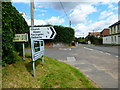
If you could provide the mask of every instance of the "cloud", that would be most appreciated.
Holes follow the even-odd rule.
[[[92,3],[92,4],[101,2],[101,3],[105,4],[110,3],[118,3],[119,0],[34,0],[34,2],[61,2],[59,1],[64,2],[74,2],[87,3]],[[22,2],[29,3],[31,1],[29,0],[12,0],[12,2]],[[2,0],[2,1],[6,2],[4,1],[8,2],[11,0]]]
[[[89,23],[84,23],[78,24],[74,27],[75,31],[75,36],[78,37],[83,37],[83,32],[85,37],[86,36],[88,35],[88,32],[92,32],[94,29],[95,32],[99,32],[103,30],[105,28],[107,28],[111,25],[118,21],[118,15],[111,15],[113,16],[109,16],[106,20],[102,20],[94,22],[95,23],[92,22],[88,24]]]
[[[46,25],[47,23],[43,20],[38,20],[34,19],[34,25]],[[27,20],[26,20],[29,26],[30,24],[31,26],[31,19]]]
[[[61,20],[59,16],[57,17],[52,16],[50,19],[46,20],[45,21],[50,24],[62,24],[64,21],[63,17]]]
[[[91,5],[80,5],[76,7],[76,10],[75,8],[71,14],[70,13],[70,18],[72,22],[72,24],[77,24],[82,23],[87,21],[87,16],[92,13],[97,11],[96,8]]]
[[[113,15],[113,12],[108,11],[104,11],[100,13],[100,15],[99,19],[103,19],[111,15]]]
[[[38,17],[41,17],[45,15],[43,12],[42,14],[38,15]]]
[[[62,24],[64,21],[64,19],[62,19],[59,17],[52,17],[49,19],[44,20],[34,19],[34,25],[40,25],[53,24],[53,25],[56,24]],[[29,26],[30,24],[31,26],[31,19],[27,20],[26,18],[26,20]]]

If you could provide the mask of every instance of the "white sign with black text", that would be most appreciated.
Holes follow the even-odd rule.
[[[44,55],[44,41],[42,40],[36,39],[38,40],[35,39],[30,40],[32,41],[32,57],[33,61],[35,61]]]
[[[45,39],[53,39],[55,37],[56,33],[56,32],[52,26],[48,27],[30,27],[30,37],[32,38]]]

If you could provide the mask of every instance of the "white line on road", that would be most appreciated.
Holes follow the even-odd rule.
[[[85,47],[84,48],[89,50],[93,50],[93,49]]]
[[[100,53],[104,53],[105,52],[99,51]]]
[[[111,55],[110,53],[106,53],[104,54]]]
[[[119,57],[117,56],[116,56],[117,58]]]

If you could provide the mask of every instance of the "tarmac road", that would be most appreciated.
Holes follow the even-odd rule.
[[[104,50],[102,46],[98,46],[82,45],[81,44],[76,47],[70,48],[60,48],[46,49],[45,51],[45,55],[53,58],[65,63],[69,64],[83,72],[86,76],[92,80],[102,88],[118,88],[118,54],[117,50],[118,50],[115,46],[113,50],[113,47],[104,47]],[[109,51],[112,50],[111,52]]]
[[[82,72],[89,78],[102,88],[118,88],[118,48],[116,47],[108,47],[98,46],[88,45],[80,44],[75,47],[69,48],[53,48],[45,49],[45,56],[47,56],[55,59],[65,63],[68,64],[69,64],[78,69]],[[31,50],[26,50],[26,52],[29,52]]]

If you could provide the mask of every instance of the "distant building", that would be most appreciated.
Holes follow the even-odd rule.
[[[110,29],[108,28],[103,29],[100,33],[101,33],[101,37],[105,37],[110,35],[110,31],[109,33]]]
[[[89,35],[92,35],[96,37],[100,37],[101,35],[101,33],[99,32],[89,32]]]
[[[119,44],[120,46],[120,19],[119,21],[108,27],[110,28],[109,33],[111,35],[104,37],[103,38],[103,44],[111,44],[118,45]]]

